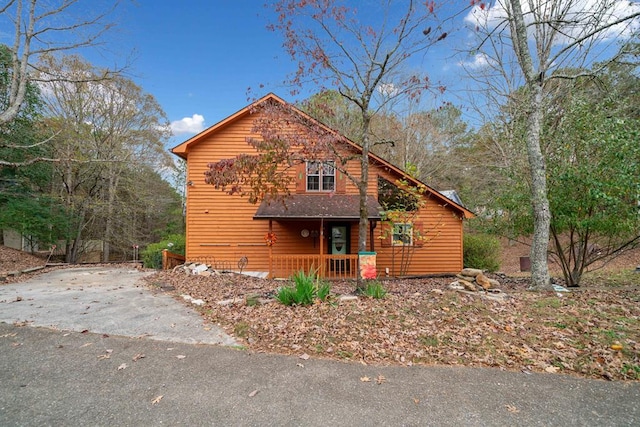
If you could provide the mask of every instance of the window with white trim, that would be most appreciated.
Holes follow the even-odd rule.
[[[409,223],[393,223],[392,246],[409,246],[413,245],[413,224]]]
[[[307,191],[312,191],[327,192],[335,190],[335,165],[333,161],[327,161],[323,162],[315,161],[308,161],[306,167]]]

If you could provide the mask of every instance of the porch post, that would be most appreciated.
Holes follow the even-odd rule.
[[[324,236],[323,225],[323,218],[321,218],[320,225],[319,235],[320,261],[319,271],[320,277],[324,278],[325,276],[325,271],[324,265],[325,263],[323,245]]]
[[[273,278],[273,266],[272,249],[273,245],[269,245],[268,247],[269,253],[269,278]],[[271,235],[272,231],[272,221],[273,220],[269,219],[268,230],[269,234]]]
[[[369,223],[370,231],[370,250],[371,252],[375,252],[374,237],[375,220],[371,220]]]

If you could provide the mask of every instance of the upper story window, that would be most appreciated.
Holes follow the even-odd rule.
[[[327,192],[335,190],[335,165],[333,161],[327,161],[323,162],[315,161],[308,161],[306,167],[307,191],[323,191]]]

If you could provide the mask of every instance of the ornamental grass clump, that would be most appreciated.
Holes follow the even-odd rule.
[[[383,298],[387,294],[387,290],[384,287],[382,283],[376,280],[371,281],[367,281],[366,285],[361,291],[363,295],[373,298],[378,299]]]
[[[291,276],[295,286],[282,287],[278,289],[276,297],[281,303],[288,306],[295,305],[311,305],[317,299],[324,301],[330,296],[330,284],[319,280],[314,270],[310,270],[308,274],[301,270]]]

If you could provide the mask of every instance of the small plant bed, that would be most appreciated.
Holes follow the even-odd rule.
[[[249,350],[354,361],[370,364],[432,365],[436,364],[495,367],[518,371],[574,374],[586,377],[622,380],[640,380],[640,284],[592,287],[587,283],[569,293],[539,293],[526,291],[529,279],[501,277],[502,289],[508,296],[503,302],[484,298],[482,292],[472,295],[448,288],[454,277],[372,282],[383,298],[369,297],[360,292],[357,299],[340,300],[338,295],[355,294],[355,282],[331,282],[331,295],[319,299],[317,280],[312,287],[317,291],[310,304],[285,305],[274,300],[283,287],[295,290],[295,283],[228,275],[207,277],[189,276],[182,273],[160,272],[146,279],[152,285],[160,283],[174,286],[176,296],[186,294],[205,303],[198,308],[208,321],[222,326],[227,332],[242,340]],[[272,302],[247,304],[259,300]],[[220,301],[233,301],[225,305]]]

